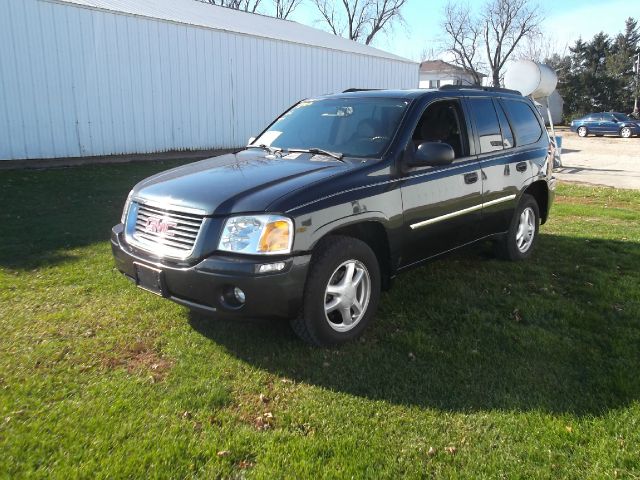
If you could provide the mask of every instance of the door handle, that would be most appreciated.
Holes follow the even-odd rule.
[[[516,170],[519,172],[523,172],[527,170],[527,166],[526,162],[521,162],[517,164],[516,165]]]
[[[475,183],[478,179],[478,175],[477,172],[472,172],[474,173],[469,173],[464,175],[464,179],[466,184],[471,184]]]

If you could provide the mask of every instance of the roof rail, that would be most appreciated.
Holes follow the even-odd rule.
[[[345,90],[341,93],[350,93],[364,91],[376,91],[381,89],[373,89],[355,88],[350,88]]]
[[[498,87],[490,87],[474,85],[444,85],[438,88],[441,90],[478,90],[490,92],[508,93],[512,94],[523,95],[519,91],[511,89],[504,88]]]

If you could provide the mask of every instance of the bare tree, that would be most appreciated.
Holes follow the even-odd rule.
[[[491,71],[493,86],[500,86],[501,72],[506,62],[513,53],[521,40],[538,34],[542,18],[537,6],[531,6],[529,0],[490,0],[486,5],[483,17],[484,41],[488,63]]]
[[[472,13],[469,6],[457,3],[449,2],[444,9],[444,18],[442,27],[446,34],[444,49],[454,56],[453,63],[461,67],[473,77],[475,84],[480,85],[482,81],[482,75],[479,71],[483,68],[482,62],[479,58],[480,44],[482,37],[482,29],[480,23],[473,18]]]
[[[486,62],[494,86],[500,86],[503,68],[523,39],[533,38],[540,34],[539,28],[543,17],[538,7],[531,4],[529,0],[487,0],[482,7],[483,15],[475,16],[469,7],[454,3],[450,3],[445,7],[443,25],[445,36],[445,46],[448,52],[453,54],[456,63],[473,75],[475,80],[480,84],[480,79],[477,73]],[[484,48],[484,59],[480,53]]]
[[[443,50],[432,45],[424,48],[419,55],[419,57],[415,59],[421,62],[428,60],[433,60],[439,58],[443,52]]]
[[[277,18],[286,19],[289,17],[302,2],[302,0],[274,0],[275,11],[275,15]]]
[[[396,20],[402,21],[401,8],[403,7],[407,0],[380,0],[376,1],[370,1],[370,16],[369,20],[370,30],[366,37],[365,44],[369,45],[377,33],[384,30],[385,28]]]
[[[230,8],[238,10],[242,10],[248,12],[255,13],[261,2],[261,0],[206,0],[211,4]]]
[[[564,56],[566,52],[558,47],[558,42],[552,35],[545,33],[540,33],[534,36],[531,36],[522,41],[521,44],[514,53],[514,58],[518,60],[531,60],[537,62],[544,62],[551,58],[556,52]]]
[[[334,34],[367,44],[371,44],[376,35],[390,27],[396,21],[402,21],[401,10],[407,0],[313,0],[324,22]]]

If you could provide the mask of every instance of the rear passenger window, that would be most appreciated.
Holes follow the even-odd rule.
[[[532,144],[538,141],[542,135],[542,129],[535,114],[530,106],[525,102],[514,100],[503,99],[502,101],[511,122],[515,135],[516,142],[518,146],[522,146]]]
[[[514,147],[514,136],[505,114],[503,108],[500,104],[496,104],[496,108],[502,133],[503,145],[505,149]]]
[[[502,137],[498,119],[492,100],[488,98],[470,98],[469,102],[471,106],[472,116],[475,122],[480,142],[480,153],[485,153],[503,149]]]

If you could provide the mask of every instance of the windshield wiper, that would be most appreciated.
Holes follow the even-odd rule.
[[[287,149],[288,152],[297,153],[310,153],[314,155],[323,155],[328,156],[340,161],[345,162],[343,158],[345,156],[341,153],[328,151],[323,149],[317,148],[310,148],[308,149]]]
[[[245,148],[258,148],[266,151],[270,153],[271,154],[281,154],[282,150],[281,148],[277,148],[268,146],[265,144],[260,144],[258,145],[249,145]]]

